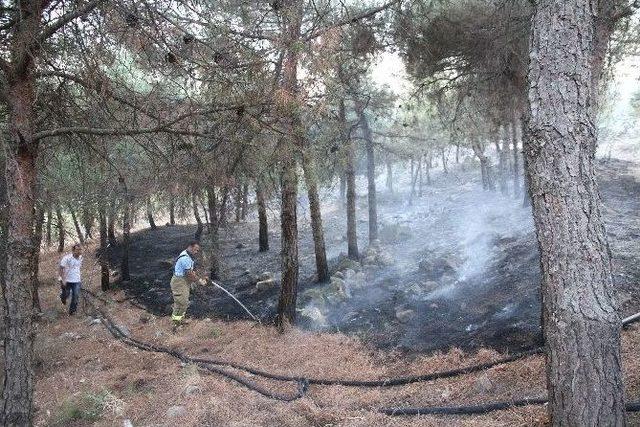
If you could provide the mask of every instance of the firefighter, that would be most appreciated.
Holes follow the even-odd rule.
[[[176,261],[172,278],[170,282],[173,298],[173,305],[172,320],[174,325],[174,329],[185,323],[185,316],[187,308],[189,304],[190,287],[191,283],[198,283],[202,285],[207,284],[206,279],[198,277],[194,272],[195,266],[194,256],[200,252],[200,244],[196,241],[192,241],[185,250],[181,252]]]

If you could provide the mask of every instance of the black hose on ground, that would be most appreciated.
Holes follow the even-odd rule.
[[[470,406],[439,406],[416,408],[384,408],[379,411],[385,414],[391,416],[414,415],[465,415],[484,414],[495,411],[531,405],[542,405],[548,403],[547,399],[539,398],[529,398],[520,400],[482,404]]]
[[[184,363],[191,363],[208,372],[215,373],[232,380],[266,397],[277,400],[288,402],[296,400],[304,396],[308,388],[308,383],[302,380],[295,381],[297,384],[297,391],[293,394],[284,394],[273,392],[239,375],[226,371],[219,367],[197,362],[188,356],[181,353],[175,350],[143,342],[131,337],[120,328],[109,315],[90,299],[86,299],[87,301],[98,314],[101,318],[101,321],[108,331],[117,339],[128,345],[144,351],[168,354]],[[84,291],[93,298],[95,294],[85,289]]]
[[[544,405],[548,403],[548,399],[538,398],[527,398],[527,399],[499,402],[495,402],[469,406],[442,406],[420,407],[394,408],[382,408],[379,412],[391,416],[437,415],[476,415],[485,414],[496,411],[531,405]],[[625,408],[627,412],[640,412],[640,402],[632,402],[626,404]]]
[[[171,349],[142,342],[125,334],[105,312],[88,300],[93,307],[102,317],[102,322],[112,335],[127,344],[146,351],[164,353],[172,356],[186,363],[191,363],[207,371],[220,374],[241,384],[267,397],[284,401],[291,401],[304,397],[309,385],[337,385],[353,387],[390,387],[453,377],[486,370],[499,365],[513,362],[543,352],[543,347],[537,348],[495,361],[447,371],[436,372],[428,374],[380,380],[350,380],[309,378],[281,375],[275,374],[226,361],[190,357]],[[534,398],[515,401],[501,402],[470,406],[433,407],[415,408],[384,408],[380,411],[389,415],[452,414],[480,414],[520,406],[547,404],[547,399]],[[236,375],[223,370],[220,366],[228,367],[268,379],[286,382],[295,382],[298,386],[297,394],[287,396],[271,392],[254,383]],[[626,405],[627,412],[640,412],[640,402],[633,402]],[[640,319],[640,313],[622,320],[623,327]],[[86,294],[102,301],[107,302],[91,291],[83,289]]]

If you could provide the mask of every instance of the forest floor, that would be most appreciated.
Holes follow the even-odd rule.
[[[301,216],[299,238],[300,250],[299,318],[301,328],[316,331],[341,332],[356,336],[375,347],[414,353],[457,347],[469,350],[487,346],[502,351],[526,350],[540,345],[539,259],[530,208],[522,206],[522,197],[483,192],[478,182],[477,168],[461,165],[447,174],[437,174],[420,198],[381,191],[379,197],[380,247],[368,250],[366,194],[358,198],[358,231],[362,262],[353,262],[345,258],[346,236],[344,207],[329,193],[325,196],[323,216],[327,251],[334,280],[326,284],[316,283],[314,250],[307,209],[304,201],[299,208]],[[634,163],[612,159],[599,164],[599,176],[604,202],[604,216],[613,252],[615,278],[625,315],[640,311],[640,253],[637,248],[640,231],[640,174]],[[239,298],[250,310],[268,324],[275,316],[278,294],[277,280],[271,288],[256,288],[257,277],[266,272],[278,279],[280,243],[277,218],[272,218],[270,238],[271,250],[263,253],[257,251],[257,220],[251,217],[247,221],[229,224],[222,230],[220,247],[223,258],[222,284]],[[144,230],[132,236],[131,257],[132,280],[124,285],[127,294],[156,315],[170,314],[172,300],[169,284],[174,259],[195,233],[195,227],[185,225]],[[197,318],[212,317],[235,320],[248,318],[245,311],[215,287],[198,287],[192,298],[189,314]],[[113,265],[118,265],[120,254],[117,247],[111,254]],[[207,274],[207,259],[201,261],[202,274]]]
[[[183,248],[194,227],[180,226],[141,231],[134,236],[131,262],[134,280],[104,296],[117,302],[137,296],[129,302],[106,304],[110,314],[136,338],[175,349],[192,356],[222,359],[286,375],[358,379],[374,379],[426,373],[466,366],[499,358],[503,352],[535,346],[538,332],[538,268],[530,215],[512,198],[483,194],[464,169],[437,178],[411,206],[397,196],[381,197],[380,212],[382,231],[383,262],[341,265],[344,230],[340,206],[326,203],[325,222],[332,272],[341,271],[343,286],[314,284],[311,235],[304,220],[301,225],[301,317],[304,328],[292,328],[279,335],[273,327],[244,320],[241,312],[212,288],[197,289],[190,310],[197,318],[181,332],[173,333],[166,312],[171,259]],[[311,386],[306,397],[291,403],[275,402],[221,377],[204,373],[167,355],[138,351],[114,339],[92,316],[85,303],[81,315],[69,318],[58,298],[54,278],[57,253],[43,254],[41,270],[43,314],[36,341],[36,425],[84,425],[185,426],[440,426],[516,426],[545,425],[545,407],[531,406],[472,417],[450,416],[389,417],[378,413],[380,407],[393,407],[472,404],[545,395],[543,357],[536,356],[474,374],[399,387],[366,389],[335,386]],[[611,238],[617,285],[623,300],[623,315],[640,310],[636,286],[640,277],[637,249],[640,175],[634,164],[613,160],[599,166],[608,232]],[[266,320],[272,315],[276,290],[255,291],[254,276],[265,271],[278,272],[278,235],[271,235],[271,251],[260,255],[255,248],[256,225],[251,217],[246,223],[231,224],[222,236],[225,267],[223,283]],[[634,326],[623,332],[623,359],[628,400],[640,400],[640,326]],[[90,262],[85,262],[85,286],[97,291],[99,278]],[[293,386],[253,379],[275,390],[293,392]],[[382,292],[366,292],[357,282],[363,281]],[[366,237],[366,223],[359,222],[360,236]],[[640,425],[640,417],[632,415],[629,425]],[[366,216],[366,198],[358,210]]]

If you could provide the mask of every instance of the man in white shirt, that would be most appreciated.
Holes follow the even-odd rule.
[[[71,254],[66,254],[61,260],[59,266],[59,275],[58,280],[60,284],[61,288],[60,300],[66,305],[66,300],[71,293],[71,301],[69,309],[69,315],[74,315],[77,309],[81,285],[81,270],[83,258],[82,257],[82,248],[80,244],[74,244]]]

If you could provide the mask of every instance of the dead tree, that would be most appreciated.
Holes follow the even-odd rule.
[[[609,37],[613,30],[613,2],[542,0],[536,3],[530,44],[528,137],[525,152],[530,181],[533,211],[541,259],[542,273],[543,327],[547,357],[546,368],[551,417],[553,426],[578,425],[626,425],[620,349],[620,321],[613,280],[610,251],[602,219],[600,198],[596,182],[595,161],[598,88]]]
[[[394,194],[393,185],[393,173],[391,160],[387,159],[386,164],[387,171],[386,184],[387,190],[390,194]]]

